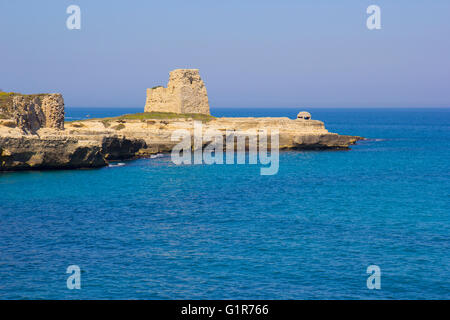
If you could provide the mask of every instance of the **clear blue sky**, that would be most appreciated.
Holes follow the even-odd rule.
[[[134,1],[66,0],[16,1],[0,0],[1,65],[0,72],[0,89],[27,93],[44,92],[63,92],[67,106],[92,107],[144,107],[146,87],[166,84],[169,71],[176,68],[199,68],[208,90],[211,106],[220,107],[450,107],[450,1],[446,0],[356,0],[254,1],[248,0]],[[380,5],[382,12],[382,30],[371,31],[366,28],[366,8],[371,4]],[[71,3],[81,6],[81,30],[67,30],[66,25],[66,9]]]

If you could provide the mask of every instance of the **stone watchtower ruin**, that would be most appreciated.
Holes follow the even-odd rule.
[[[169,81],[166,87],[159,86],[147,90],[147,96],[145,108],[145,112],[162,112],[185,113],[189,113],[210,114],[209,103],[205,85],[199,74],[199,69],[177,69],[170,72]]]

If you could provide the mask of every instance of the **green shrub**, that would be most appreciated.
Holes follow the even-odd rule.
[[[112,129],[117,130],[121,130],[125,128],[125,125],[121,123],[117,125],[112,127]]]
[[[128,120],[139,120],[143,121],[148,120],[168,120],[185,119],[189,119],[207,122],[216,118],[210,115],[200,114],[184,114],[165,112],[142,112],[144,113],[128,114],[122,115],[122,116],[106,118],[95,118],[78,121],[76,122],[89,121],[99,121],[103,123],[105,127],[109,127],[111,122],[125,123],[127,119]],[[149,124],[153,124],[155,122],[146,122]]]
[[[167,120],[174,119],[186,119],[191,118],[194,120],[205,121],[209,121],[215,118],[211,115],[199,114],[184,114],[165,112],[142,112],[144,113],[129,114],[123,115],[118,117],[117,119],[132,120],[155,119]]]

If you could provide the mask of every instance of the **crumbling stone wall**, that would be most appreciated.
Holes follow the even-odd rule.
[[[162,112],[185,113],[191,113],[210,114],[209,103],[205,85],[199,74],[199,69],[177,69],[170,72],[169,81],[167,87],[155,87],[147,90],[147,98],[145,108],[145,112]]]
[[[60,130],[64,130],[64,101],[61,94],[47,94],[43,95],[17,95],[13,97],[11,105],[8,109],[11,117],[16,123],[17,127],[27,132],[33,133],[41,128],[51,128]]]

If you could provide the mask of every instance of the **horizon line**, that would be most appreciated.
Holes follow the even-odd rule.
[[[261,107],[239,107],[235,106],[227,107],[210,107],[210,109],[297,109],[295,110],[304,109],[450,109],[450,105],[448,106],[380,106],[372,107],[374,106],[366,107],[353,106],[343,107],[334,107],[330,106],[324,107],[306,106],[300,107],[294,106],[270,107],[265,106]],[[109,109],[140,109],[144,110],[143,106],[130,107],[130,106],[125,107],[123,106],[67,106],[66,104],[65,108],[84,109],[90,108]]]

